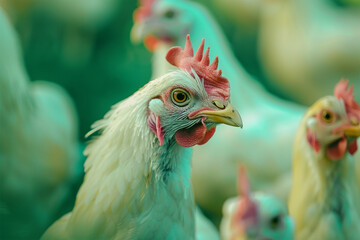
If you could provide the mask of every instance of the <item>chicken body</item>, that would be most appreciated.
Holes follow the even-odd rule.
[[[280,1],[263,2],[260,20],[259,39],[259,57],[268,76],[268,85],[276,92],[287,98],[306,105],[310,105],[323,96],[329,95],[337,81],[343,77],[351,79],[356,89],[360,88],[360,46],[357,41],[360,37],[360,12],[359,8],[349,6],[344,0],[341,6],[335,4],[343,1],[330,1],[322,0],[318,1],[296,0]],[[360,101],[360,96],[355,97]]]
[[[201,81],[193,68],[191,76],[187,71],[179,70],[171,72],[150,82],[130,97],[114,106],[104,119],[97,122],[93,131],[102,130],[101,134],[87,147],[85,152],[88,158],[85,164],[86,173],[84,182],[78,194],[75,206],[72,212],[66,215],[50,227],[44,235],[42,239],[195,239],[195,234],[194,212],[195,208],[190,180],[191,148],[186,148],[198,144],[204,144],[210,139],[215,130],[215,123],[239,124],[239,115],[228,102],[227,98],[224,99],[216,95],[224,85],[227,90],[227,84],[223,82],[215,89],[216,93],[204,88],[207,77]],[[173,51],[171,56],[180,56],[179,52]],[[180,100],[186,101],[184,105]]]
[[[205,216],[203,214],[199,208],[200,207],[197,207],[195,213],[195,239],[198,240],[220,240],[220,236],[218,230],[210,220]]]
[[[190,32],[194,43],[198,43],[204,36],[213,47],[210,54],[218,55],[223,60],[220,64],[223,71],[229,78],[231,82],[232,103],[242,111],[246,128],[242,133],[223,128],[205,147],[195,147],[194,152],[194,157],[192,177],[196,202],[210,215],[218,222],[221,218],[221,209],[225,200],[236,195],[236,166],[241,163],[246,165],[249,177],[254,189],[270,192],[286,201],[290,189],[291,181],[291,151],[296,129],[304,112],[304,108],[282,100],[270,94],[245,71],[235,58],[221,30],[206,10],[195,4],[188,1],[158,0],[153,3],[150,14],[145,18],[137,22],[132,31],[133,40],[138,36],[144,36],[145,43],[149,40],[146,36],[153,35],[157,40],[153,60],[154,72],[160,72],[155,69],[166,69],[166,64],[160,56],[164,48],[172,44],[179,44],[183,39],[182,35]]]
[[[0,237],[7,239],[38,239],[46,228],[57,216],[63,210],[62,205],[70,195],[74,181],[78,176],[78,170],[81,166],[78,162],[80,154],[77,145],[77,118],[73,103],[67,93],[60,87],[54,84],[46,82],[30,82],[24,69],[15,33],[1,10],[0,12],[0,27],[1,31],[0,48],[0,118],[1,122],[0,127],[0,214],[1,220]]]
[[[358,239],[360,232],[360,193],[358,184],[356,180],[355,163],[352,155],[356,149],[356,139],[360,134],[360,107],[358,111],[358,120],[352,119],[345,110],[344,101],[333,96],[328,96],[319,100],[311,107],[305,115],[298,131],[294,145],[293,162],[293,184],[289,201],[289,209],[296,222],[296,239],[307,239],[311,240],[320,239]],[[353,129],[351,133],[347,129]]]

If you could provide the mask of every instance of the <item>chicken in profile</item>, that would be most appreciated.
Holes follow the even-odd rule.
[[[191,146],[204,144],[213,136],[217,122],[235,126],[242,126],[240,115],[229,102],[229,84],[227,79],[221,76],[221,70],[217,69],[218,57],[209,65],[209,47],[203,56],[204,40],[195,55],[188,35],[184,50],[179,47],[171,48],[168,52],[166,58],[170,63],[180,68],[151,81],[130,97],[114,106],[111,111],[106,114],[104,118],[96,123],[92,132],[101,131],[100,135],[84,150],[88,157],[85,164],[85,179],[78,194],[74,209],[51,226],[44,235],[42,239],[194,239],[195,235],[194,213],[195,207],[190,180]]]
[[[354,101],[353,86],[348,89],[348,81],[342,79],[335,88],[334,95],[322,98],[309,108],[304,117],[298,130],[294,146],[293,161],[293,184],[289,201],[289,210],[296,222],[296,239],[305,240],[329,239],[346,240],[359,239],[360,233],[360,198],[359,187],[356,180],[355,161],[352,155],[358,150],[357,139],[360,135],[360,106]]]
[[[286,206],[280,200],[273,196],[258,192],[254,193],[250,193],[248,181],[245,172],[245,168],[241,167],[238,175],[238,189],[240,196],[228,199],[224,204],[223,209],[223,218],[220,227],[220,229],[222,240],[261,240],[265,239],[288,240],[293,240],[294,226],[292,219],[288,215]]]
[[[0,7],[0,129],[0,239],[38,239],[49,224],[53,222],[64,209],[64,203],[70,201],[72,195],[75,182],[81,179],[83,169],[81,165],[81,155],[77,143],[77,118],[73,102],[68,94],[59,86],[49,82],[41,81],[31,82],[25,70],[17,37],[15,32]]]
[[[242,112],[243,120],[246,124],[246,131],[234,131],[230,128],[222,128],[205,147],[195,147],[192,170],[192,180],[196,202],[213,221],[218,223],[221,219],[221,210],[225,200],[236,195],[237,166],[241,163],[245,165],[254,190],[268,193],[277,196],[286,202],[290,190],[291,172],[291,161],[292,147],[297,127],[305,111],[305,108],[279,98],[266,91],[254,78],[247,73],[235,57],[222,31],[210,14],[201,6],[191,1],[183,0],[142,0],[139,8],[134,14],[135,22],[132,32],[132,39],[137,40],[143,39],[148,48],[154,51],[153,60],[153,76],[169,71],[169,64],[165,63],[162,56],[166,53],[166,49],[173,44],[182,45],[184,40],[184,34],[190,33],[194,43],[199,44],[204,36],[212,47],[212,53],[221,59],[219,66],[227,75],[231,84],[232,104]]]

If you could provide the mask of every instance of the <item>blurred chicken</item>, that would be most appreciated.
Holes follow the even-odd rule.
[[[11,19],[11,22],[15,22],[25,14],[32,8],[32,4],[38,0],[0,0],[0,8],[1,8],[8,14],[8,18]]]
[[[195,239],[198,240],[220,240],[220,238],[219,231],[209,219],[205,217],[199,207],[196,207],[195,216]]]
[[[356,140],[360,135],[360,106],[354,101],[353,86],[347,90],[348,81],[341,80],[335,88],[334,95],[322,98],[309,108],[302,121],[295,140],[293,158],[293,183],[289,203],[290,214],[296,219],[296,239],[305,240],[331,239],[342,240],[352,240],[359,239],[360,233],[360,193],[355,174],[355,163],[352,155],[356,152],[358,147]]]
[[[229,84],[227,79],[221,76],[221,70],[217,70],[218,58],[209,66],[208,48],[203,56],[204,41],[194,56],[190,40],[188,36],[185,48],[175,47],[168,51],[166,58],[170,63],[180,68],[150,82],[130,97],[114,106],[104,119],[97,122],[91,132],[101,131],[101,135],[86,148],[87,160],[85,166],[86,173],[84,182],[78,194],[74,209],[51,226],[42,239],[194,239],[195,234],[194,212],[195,208],[190,180],[191,147],[197,144],[204,144],[214,135],[216,122],[240,127],[242,123],[238,113],[229,102]]]
[[[77,118],[72,101],[65,91],[57,85],[47,82],[30,82],[24,68],[16,34],[3,13],[0,9],[0,111],[0,235],[0,239],[38,239],[49,224],[57,218],[57,214],[61,213],[64,201],[68,201],[69,195],[74,188],[73,184],[78,178],[82,171],[82,167],[78,160],[80,155],[76,144],[77,132]]]
[[[259,42],[259,50],[261,61],[270,79],[268,85],[279,94],[300,103],[310,105],[321,97],[331,94],[332,88],[340,78],[345,77],[352,80],[356,89],[360,89],[360,8],[352,7],[340,7],[335,4],[335,0],[320,0],[316,1],[306,0],[276,0],[274,1],[265,1],[261,15]],[[360,100],[359,94],[356,100]]]
[[[260,0],[212,0],[214,6],[212,8],[216,8],[223,13],[220,15],[228,19],[228,21],[234,22],[242,31],[256,32],[259,26],[259,16],[261,11],[262,1]],[[200,2],[202,0],[195,0]]]
[[[38,8],[45,10],[56,18],[60,20],[60,22],[65,23],[74,27],[79,27],[88,30],[96,31],[103,27],[116,14],[117,6],[123,2],[122,0],[79,0],[75,1],[69,0],[36,0],[38,3]]]
[[[245,70],[259,79],[256,80],[262,80],[263,76],[263,73],[258,56],[258,42],[260,14],[265,1],[261,0],[192,0],[200,3],[207,9],[216,20],[221,27],[229,42],[233,53],[242,65]]]
[[[238,187],[240,197],[236,197],[229,199],[224,203],[223,210],[223,218],[220,227],[222,240],[260,240],[264,239],[289,240],[293,239],[294,227],[293,221],[291,219],[288,215],[286,207],[283,203],[275,197],[257,192],[251,195],[248,182],[245,172],[244,167],[241,167],[239,173]]]
[[[17,0],[0,0],[5,2],[5,6],[10,13],[19,15],[19,20],[16,25],[23,46],[27,55],[27,65],[33,73],[42,73],[47,71],[40,71],[35,68],[38,64],[41,70],[41,58],[48,58],[52,63],[49,68],[54,71],[58,70],[61,73],[54,73],[56,82],[56,75],[65,75],[67,80],[71,75],[72,71],[88,71],[89,66],[97,55],[98,46],[100,41],[98,35],[103,35],[104,31],[115,18],[121,8],[124,1],[120,0]],[[17,5],[12,2],[27,2],[29,6],[23,10]],[[40,48],[37,52],[30,48]],[[77,78],[85,76],[77,75]],[[46,48],[43,52],[42,48]],[[67,73],[63,73],[64,69]],[[59,64],[63,66],[56,66]]]
[[[279,99],[269,93],[245,72],[232,53],[227,42],[218,26],[204,8],[196,4],[187,1],[173,0],[142,1],[141,7],[134,14],[135,24],[131,32],[133,40],[139,40],[143,38],[146,45],[154,51],[153,66],[155,75],[169,69],[161,57],[168,46],[174,44],[181,44],[184,34],[190,32],[194,42],[199,43],[202,37],[207,38],[212,47],[212,54],[218,55],[223,61],[219,64],[230,80],[232,95],[232,103],[243,112],[246,129],[240,133],[229,129],[223,129],[204,147],[195,148],[194,155],[192,179],[196,202],[205,210],[207,215],[212,214],[215,221],[219,221],[221,217],[221,209],[224,201],[228,198],[236,195],[236,166],[241,163],[246,165],[250,179],[255,190],[271,192],[285,201],[290,190],[291,170],[291,150],[296,130],[304,111],[301,107]]]

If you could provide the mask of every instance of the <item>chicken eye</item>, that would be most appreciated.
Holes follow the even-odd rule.
[[[321,114],[321,118],[324,122],[328,123],[332,123],[334,120],[334,114],[332,112],[325,110],[324,111],[323,110]]]
[[[164,17],[170,19],[174,17],[175,15],[175,11],[173,9],[169,9],[165,11],[163,15]]]
[[[276,229],[277,228],[281,225],[282,221],[281,215],[277,215],[273,217],[272,217],[269,222],[269,224],[272,229]]]
[[[178,106],[185,106],[189,103],[190,99],[189,93],[185,90],[184,89],[176,88],[171,93],[171,99],[174,104]]]

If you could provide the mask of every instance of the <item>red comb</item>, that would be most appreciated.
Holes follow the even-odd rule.
[[[221,76],[222,72],[220,69],[217,69],[218,65],[218,57],[215,58],[213,62],[209,65],[210,62],[209,57],[209,46],[206,50],[203,56],[204,42],[204,38],[202,41],[197,51],[194,55],[192,46],[189,35],[187,35],[184,50],[181,49],[181,47],[172,47],[168,52],[166,56],[167,61],[171,64],[180,68],[188,71],[192,76],[191,67],[198,75],[204,82],[204,86],[207,93],[212,96],[219,96],[228,100],[229,96],[229,91],[230,87],[227,79]]]
[[[232,220],[232,224],[238,224],[243,225],[242,227],[246,228],[250,226],[255,225],[258,223],[258,211],[256,203],[250,198],[250,190],[248,180],[246,174],[245,168],[242,164],[239,168],[238,173],[238,191],[239,195],[241,194],[243,198],[240,201],[237,209]]]
[[[242,165],[238,168],[238,181],[237,185],[238,189],[238,194],[243,196],[244,198],[249,199],[250,197],[250,189],[248,179],[246,173],[245,167],[246,166]]]
[[[354,99],[353,89],[354,87],[352,84],[348,89],[348,85],[349,81],[344,79],[341,79],[339,83],[336,86],[334,90],[334,94],[336,98],[341,99],[343,100],[345,105],[346,111],[350,118],[355,117],[359,122],[360,120],[360,107]]]
[[[151,15],[152,11],[152,7],[154,3],[157,0],[140,0],[140,4],[139,8],[136,9],[133,14],[134,22],[137,22],[142,20]]]

